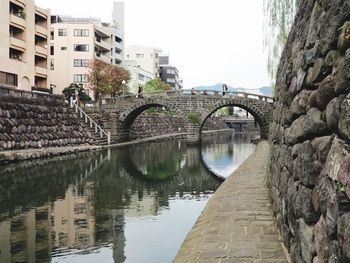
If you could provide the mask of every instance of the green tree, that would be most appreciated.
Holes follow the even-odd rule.
[[[90,101],[91,99],[91,98],[85,91],[82,86],[76,83],[71,83],[68,87],[64,88],[62,92],[67,100],[69,101],[72,96],[74,99],[77,92],[81,101]]]
[[[159,92],[164,91],[171,90],[171,86],[168,84],[164,82],[157,78],[155,79],[153,79],[147,82],[144,87],[144,91],[147,93]]]
[[[275,86],[276,73],[281,54],[286,43],[287,38],[293,22],[300,0],[264,0],[263,4],[264,12],[264,48],[267,54],[267,67],[270,79],[274,88],[274,84]]]

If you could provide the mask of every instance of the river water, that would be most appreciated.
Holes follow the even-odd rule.
[[[174,141],[160,142],[95,153],[83,153],[72,156],[65,156],[48,159],[22,162],[1,167],[0,176],[0,262],[101,262],[162,263],[171,262],[188,232],[191,228],[210,197],[222,182],[220,178],[229,176],[254,150],[255,146],[250,143],[251,135],[235,135],[217,136],[203,141],[202,147],[186,146],[185,141]]]

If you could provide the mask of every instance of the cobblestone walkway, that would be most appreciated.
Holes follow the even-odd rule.
[[[232,176],[227,179],[211,198],[193,228],[187,236],[173,263],[226,263],[230,262],[241,263],[284,263],[288,261],[278,237],[277,230],[274,224],[273,214],[269,198],[269,193],[265,181],[269,155],[269,147],[267,142],[261,142],[251,157],[245,162],[241,166]]]

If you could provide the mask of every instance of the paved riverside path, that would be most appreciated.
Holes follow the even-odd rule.
[[[283,263],[288,262],[281,243],[278,238],[277,229],[274,224],[274,219],[269,197],[269,192],[265,180],[267,169],[269,162],[269,147],[268,142],[264,141],[259,143],[255,152],[224,182],[210,199],[205,208],[192,229],[187,236],[178,253],[173,263],[226,263],[230,262],[239,263]]]

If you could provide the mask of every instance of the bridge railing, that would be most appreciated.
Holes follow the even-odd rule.
[[[254,99],[272,103],[274,102],[274,98],[272,97],[257,94],[241,92],[231,91],[226,91],[202,90],[198,90],[193,89],[189,90],[174,90],[157,92],[137,94],[126,95],[117,97],[117,99],[124,99],[124,100],[136,98],[145,98],[161,96],[205,96],[226,97],[240,97]]]
[[[87,113],[74,102],[73,97],[70,97],[70,108],[74,109],[76,113],[80,114],[80,118],[84,118],[85,123],[89,123],[90,127],[95,129],[95,133],[99,133],[101,139],[102,138],[105,136],[106,136],[108,145],[112,144],[111,143],[111,136],[110,132],[107,132],[102,129]]]

